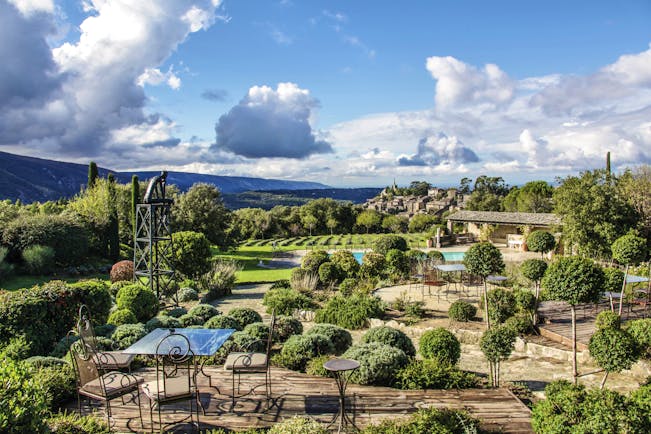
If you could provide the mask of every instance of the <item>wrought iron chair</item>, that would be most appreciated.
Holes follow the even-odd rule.
[[[149,399],[150,403],[150,419],[152,426],[152,433],[154,429],[153,412],[155,406],[158,411],[158,421],[161,432],[163,428],[160,406],[187,400],[190,404],[190,423],[193,424],[193,401],[195,406],[197,432],[199,430],[199,408],[200,404],[196,381],[198,370],[195,357],[190,347],[189,339],[181,334],[172,332],[160,341],[156,349],[156,379],[142,384],[142,390]],[[181,420],[167,423],[165,425],[177,424],[186,421],[187,417]]]
[[[125,404],[124,397],[129,394],[133,395],[130,401],[137,401],[141,426],[144,427],[140,405],[139,385],[143,380],[130,374],[107,370],[108,366],[115,363],[110,354],[90,352],[88,347],[81,340],[77,340],[70,347],[71,358],[75,373],[77,386],[78,409],[81,414],[81,397],[83,396],[89,399],[104,402],[107,421],[110,427],[112,414],[110,401],[121,396],[123,404]]]
[[[273,344],[273,340],[275,325],[275,309],[272,313],[269,328],[269,334],[266,342],[259,340],[249,343],[243,352],[232,352],[228,355],[224,364],[224,369],[232,372],[232,408],[234,408],[236,396],[235,387],[235,377],[237,374],[238,382],[238,394],[240,386],[240,378],[241,374],[257,373],[265,373],[265,392],[268,409],[271,398],[270,354]],[[261,342],[266,344],[266,352],[262,352],[248,351],[255,345],[260,345]]]
[[[92,354],[96,358],[102,358],[102,365],[103,369],[112,370],[119,370],[126,369],[130,371],[130,366],[132,361],[135,356],[130,354],[125,354],[120,351],[103,351],[99,350],[90,315],[89,309],[85,305],[81,305],[79,309],[79,316],[77,324],[77,333],[87,351]]]

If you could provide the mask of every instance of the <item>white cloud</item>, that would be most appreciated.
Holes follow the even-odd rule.
[[[176,75],[171,66],[165,74],[159,68],[147,68],[144,73],[140,75],[136,81],[138,85],[144,87],[145,84],[156,86],[165,83],[171,88],[175,90],[179,89],[181,85],[181,79]]]
[[[215,127],[217,134],[216,148],[249,158],[277,157],[302,158],[315,154],[332,152],[332,147],[327,141],[318,139],[310,123],[319,102],[311,96],[308,90],[302,89],[293,83],[279,83],[275,90],[267,86],[252,86],[246,96],[226,114],[221,116]]]
[[[42,12],[50,14],[54,12],[54,4],[53,0],[8,0],[9,3],[14,5],[25,17],[29,17],[34,14]]]
[[[402,155],[398,157],[397,161],[400,166],[443,166],[469,163],[474,163],[479,161],[479,159],[473,150],[467,147],[456,137],[449,137],[442,133],[422,138],[418,143],[416,154],[406,155]]]

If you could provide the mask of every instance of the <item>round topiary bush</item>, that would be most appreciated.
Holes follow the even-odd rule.
[[[354,278],[357,274],[359,272],[360,264],[352,253],[352,252],[345,250],[337,250],[331,255],[330,260],[334,264],[340,269],[343,275],[343,278]]]
[[[399,278],[406,278],[409,274],[411,267],[409,260],[404,251],[396,249],[390,249],[386,254],[385,258],[387,263],[388,269],[390,274],[395,276]]]
[[[596,317],[595,322],[595,326],[597,330],[608,328],[617,328],[617,329],[621,327],[621,317],[614,312],[609,311],[603,311],[599,313]]]
[[[204,324],[204,319],[200,316],[196,316],[189,313],[179,316],[178,320],[181,324],[182,327],[201,326]]]
[[[193,278],[198,277],[206,273],[210,270],[210,260],[211,255],[210,242],[203,233],[188,231],[174,232],[173,239],[173,255],[175,268],[180,274],[189,278]]]
[[[280,353],[274,359],[275,362],[289,369],[299,371],[304,371],[308,361],[317,356],[334,353],[334,348],[331,342],[326,336],[318,334],[311,334],[309,335],[295,335],[289,338],[285,343]]]
[[[134,283],[131,281],[117,281],[119,282],[112,283],[109,287],[109,291],[112,296],[115,297],[119,291],[119,290],[125,286],[131,285]]]
[[[273,425],[267,434],[328,434],[329,431],[319,422],[306,416],[295,416]]]
[[[138,322],[138,320],[133,312],[129,309],[123,309],[118,309],[112,312],[107,319],[107,323],[112,325],[119,326],[125,324],[133,324]]]
[[[375,239],[372,243],[372,248],[373,252],[377,253],[385,257],[389,250],[396,249],[405,252],[408,250],[408,247],[406,239],[398,235],[389,234],[387,235],[383,235]]]
[[[540,259],[526,259],[520,266],[520,270],[523,276],[528,279],[535,282],[541,280],[544,274],[548,267],[548,264],[544,261]]]
[[[139,324],[126,324],[118,326],[113,333],[112,338],[116,344],[119,349],[124,349],[128,347],[136,342],[147,334],[144,324],[137,323]]]
[[[111,267],[110,274],[110,279],[111,283],[114,283],[122,281],[132,282],[134,279],[134,265],[133,261],[129,260],[123,260],[116,263]]]
[[[376,278],[380,278],[386,275],[387,269],[386,259],[384,255],[378,253],[372,252],[370,253],[366,253],[362,259],[362,264],[360,268],[359,275],[362,277],[370,279]]]
[[[241,307],[242,308],[235,308],[228,312],[228,316],[234,318],[240,323],[242,328],[249,324],[257,322],[262,322],[262,318],[260,314],[256,311],[254,309]]]
[[[409,359],[403,351],[395,347],[377,342],[372,342],[355,345],[349,348],[341,357],[355,360],[360,363],[360,368],[354,371],[350,374],[349,381],[359,384],[366,385],[391,386],[395,380],[397,372],[408,364]]]
[[[527,236],[526,241],[527,246],[528,250],[535,252],[539,252],[543,254],[553,250],[556,244],[554,236],[550,233],[545,231],[533,231]]]
[[[148,332],[153,330],[157,328],[181,328],[181,322],[177,318],[165,315],[160,315],[153,318],[145,323],[145,327]]]
[[[350,295],[357,286],[359,281],[355,278],[346,278],[340,283],[338,288],[341,293],[345,295]]]
[[[352,344],[352,337],[349,331],[334,324],[320,323],[322,324],[315,324],[311,329],[306,332],[307,335],[314,334],[318,334],[326,336],[332,343],[334,348],[334,354],[339,355],[346,351]]]
[[[513,289],[512,293],[515,300],[516,310],[523,312],[533,312],[535,305],[536,300],[534,293],[527,289]]]
[[[186,309],[182,307],[176,307],[169,310],[164,310],[160,312],[160,315],[170,316],[171,317],[178,318],[188,313],[187,309]]]
[[[318,273],[320,281],[325,284],[333,284],[338,282],[343,279],[344,274],[340,268],[335,264],[331,262],[325,262],[319,266]]]
[[[426,254],[429,259],[440,262],[445,261],[444,255],[439,251],[435,250],[431,250]]]
[[[213,306],[209,304],[198,304],[190,309],[187,314],[197,317],[201,319],[201,324],[205,323],[209,319],[214,316],[222,314],[219,310]]]
[[[459,360],[461,352],[460,343],[456,336],[445,328],[439,327],[425,332],[421,337],[419,343],[419,352],[424,358],[433,359],[438,359],[440,362],[455,365]]]
[[[448,316],[453,320],[461,322],[467,322],[473,319],[477,312],[477,307],[470,303],[464,300],[457,300],[451,304],[448,312]]]
[[[118,309],[127,309],[132,311],[139,322],[144,322],[155,316],[158,310],[159,305],[157,296],[150,289],[138,284],[133,284],[124,287],[119,290],[116,299]]]
[[[641,357],[647,360],[651,360],[651,318],[646,318],[640,319],[633,320],[627,323],[627,327],[626,329],[631,336],[635,341],[638,348],[638,351]]]
[[[616,293],[620,292],[624,282],[624,272],[617,268],[604,268],[603,270],[605,278],[604,285],[604,291]]]
[[[267,312],[270,313],[275,310],[277,315],[292,315],[295,310],[300,309],[309,309],[314,305],[311,299],[305,295],[293,289],[281,288],[276,288],[278,289],[268,290],[263,297],[263,305],[267,307]]]
[[[522,312],[515,315],[509,318],[503,323],[505,327],[509,327],[517,334],[523,335],[526,334],[530,334],[534,332],[534,327],[533,322],[531,317],[529,313]]]
[[[274,341],[279,342],[285,342],[290,336],[295,335],[299,335],[303,332],[303,328],[302,323],[298,320],[292,317],[288,316],[278,316],[276,320],[274,331]]]
[[[324,250],[312,250],[307,253],[303,258],[301,262],[301,268],[310,272],[310,273],[317,274],[320,266],[324,263],[330,261],[328,253]]]
[[[248,325],[244,328],[244,332],[258,339],[266,342],[268,339],[270,330],[268,325],[262,322],[253,323]]]
[[[178,292],[178,298],[180,302],[185,302],[198,300],[199,296],[198,292],[194,289],[190,287],[182,287]]]
[[[608,372],[620,372],[623,370],[631,368],[638,358],[638,348],[635,339],[626,331],[619,328],[611,328],[599,328],[590,338],[588,346],[591,358],[594,358],[598,365]]]
[[[362,338],[362,343],[367,343],[376,342],[389,345],[402,350],[407,356],[411,357],[415,356],[416,351],[412,341],[404,332],[387,326],[380,326],[372,328],[365,333]]]
[[[204,323],[204,328],[213,329],[234,329],[237,331],[241,331],[242,327],[239,321],[229,316],[221,315],[216,315],[211,318]]]

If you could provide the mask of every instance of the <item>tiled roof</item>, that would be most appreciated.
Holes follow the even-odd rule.
[[[549,213],[532,213],[510,212],[476,211],[472,211],[462,210],[448,216],[449,220],[460,222],[471,222],[501,224],[541,226],[555,226],[561,224],[561,218],[555,214]]]

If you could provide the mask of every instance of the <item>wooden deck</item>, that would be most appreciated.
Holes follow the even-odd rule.
[[[560,343],[570,349],[572,345],[571,314],[570,306],[564,302],[552,301],[540,303],[538,311],[541,322],[537,325],[541,335],[547,338]],[[577,350],[582,351],[587,350],[590,337],[595,333],[595,320],[598,313],[605,310],[610,310],[610,303],[607,301],[603,301],[597,304],[584,304],[576,306],[577,346]],[[625,304],[622,317],[624,321],[645,317],[650,312],[637,308],[630,308]]]
[[[265,412],[264,385],[264,375],[242,375],[242,391],[248,391],[252,385],[262,385],[257,391],[237,400],[235,408],[231,409],[231,376],[219,367],[206,367],[206,373],[212,376],[212,385],[218,385],[221,390],[209,387],[207,378],[199,374],[199,385],[202,405],[206,408],[206,415],[200,414],[201,429],[222,427],[237,431],[253,427],[267,427],[296,415],[306,415],[326,424],[331,421],[338,408],[338,393],[333,379],[312,376],[278,368],[272,368],[274,405]],[[507,389],[430,390],[426,391],[405,391],[382,387],[372,387],[349,384],[347,392],[349,413],[357,426],[362,428],[371,422],[375,423],[388,418],[394,419],[408,416],[420,408],[429,407],[463,409],[480,420],[483,428],[504,433],[531,433],[530,410]],[[144,424],[144,429],[140,427],[137,406],[133,403],[122,404],[119,398],[113,401],[113,430],[119,432],[138,432],[151,430],[147,398],[141,394]],[[188,402],[163,407],[163,424],[188,413]],[[147,368],[134,373],[147,379],[153,378],[154,370]],[[177,432],[188,432],[188,426],[177,426]],[[86,404],[81,410],[85,414],[90,410]],[[157,425],[157,416],[154,412],[154,420]]]

